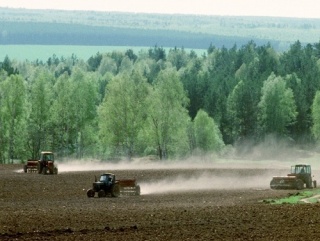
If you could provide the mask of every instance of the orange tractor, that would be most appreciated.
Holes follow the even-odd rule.
[[[31,172],[42,174],[58,174],[58,169],[54,162],[54,156],[53,152],[45,151],[44,151],[40,153],[40,157],[38,160],[30,159],[27,162],[24,166],[24,172],[27,173],[33,173]]]
[[[299,164],[291,166],[291,173],[287,174],[287,176],[274,176],[270,183],[271,190],[272,189],[295,189],[300,190],[306,187],[307,188],[311,188],[316,187],[316,181],[312,180],[311,167],[310,165],[304,164]]]

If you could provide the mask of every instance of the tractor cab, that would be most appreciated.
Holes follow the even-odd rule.
[[[108,174],[103,174],[100,176],[100,180],[99,181],[106,184],[108,186],[112,185],[115,181],[115,176],[114,174],[106,173]]]
[[[93,197],[96,191],[98,193],[98,197],[105,197],[107,193],[108,194],[111,194],[111,196],[116,197],[120,195],[120,189],[118,181],[116,181],[115,175],[111,173],[105,173],[100,176],[99,181],[95,178],[95,182],[93,183],[92,188],[87,191],[87,196],[89,197]]]
[[[92,188],[88,189],[87,192],[87,196],[90,197],[94,197],[96,192],[97,194],[98,192],[98,197],[106,197],[106,195],[111,195],[111,197],[118,197],[120,194],[125,195],[140,195],[140,186],[136,184],[136,180],[134,179],[116,179],[116,178],[115,174],[109,173],[105,173],[101,175],[98,181],[96,176],[95,178],[95,182],[93,182]]]
[[[287,176],[295,177],[298,179],[302,180],[304,184],[306,184],[307,189],[308,188],[312,188],[312,179],[311,170],[311,166],[306,164],[298,164],[291,166],[291,173]]]
[[[112,187],[115,183],[115,175],[110,173],[106,173],[101,175],[99,181],[95,181],[93,184],[93,189],[95,192],[99,192],[100,190],[104,190],[106,192],[110,192],[110,191]]]
[[[54,159],[54,154],[51,152],[41,152],[40,159],[42,161],[52,161],[53,163]]]
[[[44,152],[41,152],[39,161],[38,162],[38,168],[37,168],[39,175],[40,173],[47,174],[57,174],[58,172],[57,166],[54,163],[54,153],[52,152],[46,151],[42,151]]]
[[[274,176],[271,181],[269,186],[273,189],[295,189],[300,190],[304,188],[304,187],[309,188],[315,188],[317,184],[316,180],[312,180],[311,167],[310,165],[304,164],[298,164],[291,166],[291,173],[287,174],[287,176]]]
[[[291,174],[311,174],[311,167],[310,165],[300,164],[296,164],[298,165],[291,166]]]

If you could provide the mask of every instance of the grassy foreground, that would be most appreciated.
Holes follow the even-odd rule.
[[[312,203],[318,203],[320,198],[320,189],[318,188],[314,188],[316,189],[309,189],[305,191],[301,191],[294,193],[289,193],[287,197],[282,198],[278,199],[266,199],[261,202],[273,204],[293,204]]]

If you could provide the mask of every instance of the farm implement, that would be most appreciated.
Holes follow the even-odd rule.
[[[311,170],[311,166],[310,165],[302,164],[299,164],[291,166],[291,173],[287,174],[287,176],[274,176],[271,181],[270,184],[271,189],[295,189],[300,190],[306,187],[307,188],[311,188],[316,187],[316,180],[312,180]]]

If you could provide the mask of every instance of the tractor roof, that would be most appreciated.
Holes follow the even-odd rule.
[[[311,165],[309,164],[296,164],[294,165],[290,166],[292,167],[311,167]]]

